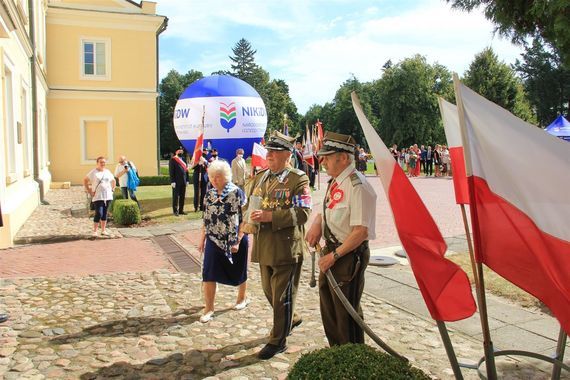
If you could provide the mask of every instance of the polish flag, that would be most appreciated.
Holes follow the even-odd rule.
[[[252,154],[252,158],[251,165],[254,167],[260,167],[264,169],[268,167],[266,160],[267,150],[264,146],[260,145],[261,144],[254,143],[253,145]]]
[[[303,153],[303,157],[309,166],[314,167],[314,159],[311,136],[309,128],[307,123],[306,127],[305,138],[304,136],[305,147]]]
[[[317,121],[315,125],[317,130],[317,142],[318,140],[317,150],[320,150],[322,147],[324,135],[323,130],[322,123],[318,118]]]
[[[442,116],[443,124],[450,154],[451,162],[453,166],[453,179],[456,201],[457,204],[469,204],[469,196],[467,178],[465,168],[465,164],[464,153],[458,114],[457,107],[438,96],[440,111]]]
[[[196,141],[194,150],[192,158],[192,162],[191,166],[192,166],[200,162],[200,158],[202,157],[203,144],[204,136],[203,130],[202,130]]]
[[[369,122],[363,112],[356,93],[352,92],[352,103],[363,130],[370,149],[375,157],[381,181],[390,204],[398,234],[409,259],[413,272],[427,307],[433,319],[440,321],[455,321],[467,318],[474,314],[476,307],[472,294],[469,280],[465,272],[458,266],[444,257],[447,246],[435,222],[404,172],[396,162],[388,149]]]
[[[469,183],[471,214],[476,258],[509,281],[535,296],[550,308],[566,333],[570,334],[570,204],[568,193],[570,186],[570,151],[567,143],[516,117],[507,111],[482,97],[455,79],[456,96],[461,124],[467,174]]]

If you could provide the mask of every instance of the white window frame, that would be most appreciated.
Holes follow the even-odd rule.
[[[6,56],[4,56],[4,68],[2,74],[3,81],[2,86],[4,112],[5,140],[6,180],[6,184],[16,183],[17,177],[16,144],[17,144],[16,137],[17,137],[15,103],[16,99],[14,95],[15,74],[14,67],[10,59]]]
[[[109,163],[111,163],[114,156],[113,147],[113,121],[112,117],[98,116],[91,116],[89,117],[80,117],[80,163],[83,165],[91,165],[96,164],[96,160],[87,158],[86,133],[86,122],[107,122],[107,148],[106,157]],[[105,152],[101,152],[103,156]]]
[[[22,137],[23,171],[24,177],[30,176],[32,169],[32,158],[33,140],[32,142],[31,98],[30,88],[28,84],[25,80],[22,80],[21,89],[21,109]]]
[[[82,36],[80,39],[79,48],[80,76],[80,80],[88,80],[111,81],[111,38],[93,37]],[[94,46],[98,43],[105,43],[105,75],[96,75],[96,62],[94,62],[94,74],[85,74],[84,50],[84,46],[86,43],[90,43],[94,44]]]

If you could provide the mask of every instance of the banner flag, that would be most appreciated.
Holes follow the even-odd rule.
[[[415,277],[427,307],[433,319],[440,321],[455,321],[467,318],[474,314],[476,307],[467,275],[459,266],[443,257],[447,247],[435,222],[411,183],[386,146],[365,116],[356,93],[352,92],[352,103],[371,151],[375,158],[381,181],[385,191],[392,210],[396,227],[402,244],[407,254]]]

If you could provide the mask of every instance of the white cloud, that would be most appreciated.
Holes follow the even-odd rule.
[[[510,64],[519,56],[521,49],[492,35],[493,27],[480,12],[467,13],[450,9],[450,5],[439,0],[426,0],[405,11],[398,0],[368,1],[338,0],[325,2],[321,0],[309,1],[246,0],[230,2],[223,0],[198,1],[178,0],[160,0],[157,11],[170,17],[168,29],[161,37],[161,43],[174,43],[181,52],[179,58],[162,57],[160,71],[166,73],[171,67],[185,73],[190,67],[206,74],[231,66],[228,57],[234,43],[241,37],[247,38],[258,51],[255,60],[275,78],[283,79],[289,84],[291,95],[300,112],[305,112],[312,103],[322,104],[332,100],[338,87],[353,74],[362,82],[380,78],[382,65],[390,58],[394,63],[417,54],[425,55],[430,63],[438,62],[461,75],[477,53],[491,45],[500,58]]]
[[[301,112],[305,112],[312,103],[323,104],[332,99],[339,86],[353,74],[362,82],[379,78],[381,74],[381,66],[390,58],[394,63],[418,53],[426,56],[430,63],[437,62],[462,75],[476,54],[488,46],[492,47],[502,60],[511,63],[519,56],[521,49],[504,40],[492,35],[493,26],[479,13],[469,14],[452,10],[447,6],[435,1],[428,6],[395,16],[381,17],[363,22],[351,21],[348,35],[308,41],[304,45],[292,48],[288,55],[291,59],[284,65],[280,67],[281,77],[288,82],[292,97]]]

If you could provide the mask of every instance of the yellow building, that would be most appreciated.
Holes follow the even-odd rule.
[[[107,156],[110,169],[114,171],[117,155],[124,154],[134,161],[141,175],[157,175],[159,166],[158,156],[158,36],[166,28],[167,18],[156,14],[156,3],[148,1],[108,0],[0,0],[0,70],[1,80],[0,109],[0,206],[3,224],[0,228],[0,248],[11,247],[15,234],[43,199],[52,181],[70,181],[74,184],[80,184],[86,173],[94,167],[96,156]]]
[[[0,108],[0,204],[3,225],[0,229],[0,249],[10,246],[16,233],[37,206],[49,188],[51,180],[48,157],[46,97],[48,90],[46,75],[46,48],[45,17],[47,4],[45,0],[0,0],[0,73],[1,77]]]
[[[118,155],[124,154],[135,163],[140,175],[157,175],[159,170],[158,139],[158,36],[166,27],[166,17],[156,15],[156,3],[147,1],[137,2],[126,0],[49,0],[47,12],[47,57],[49,93],[48,97],[50,169],[54,181],[70,181],[74,184],[80,184],[88,171],[95,167],[95,159],[99,156],[107,157],[109,169],[114,170]]]

